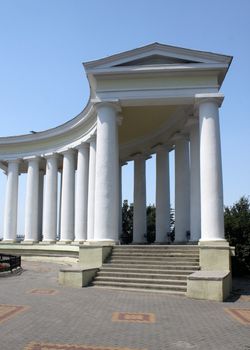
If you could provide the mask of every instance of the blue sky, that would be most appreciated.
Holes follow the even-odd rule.
[[[0,43],[1,47],[0,64],[0,136],[28,133],[32,130],[41,131],[58,125],[72,118],[82,110],[88,100],[89,88],[81,63],[145,45],[155,41],[171,45],[232,55],[234,59],[221,90],[226,96],[220,112],[225,204],[231,204],[243,195],[250,195],[250,114],[249,110],[250,90],[249,86],[250,76],[249,58],[250,54],[250,18],[250,0],[211,0],[207,1],[195,0],[184,1],[154,0],[99,1],[71,0],[0,0]],[[148,163],[148,202],[154,202],[154,176]],[[5,176],[0,174],[0,224],[5,188]],[[132,185],[124,182],[124,197],[132,200]],[[131,183],[132,168],[129,166],[124,177]],[[22,188],[26,179],[21,179]]]

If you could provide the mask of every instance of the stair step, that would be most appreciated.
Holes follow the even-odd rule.
[[[162,270],[157,269],[143,268],[139,269],[135,268],[126,268],[128,267],[123,268],[115,267],[111,265],[110,267],[106,267],[104,264],[100,271],[110,273],[117,273],[121,272],[132,273],[136,273],[155,274],[168,274],[175,275],[173,274],[180,275],[184,275],[186,276],[194,272],[194,269],[188,270],[178,270],[160,269]]]
[[[150,256],[146,255],[135,255],[129,254],[127,255],[112,255],[110,259],[111,260],[113,261],[118,260],[147,260],[149,261],[154,260],[175,261],[199,261],[199,257],[193,256],[186,257],[178,256],[171,256],[165,255],[167,256],[158,255],[154,255]]]
[[[133,263],[135,264],[123,263],[107,263],[103,264],[103,267],[126,268],[134,268],[139,269],[141,268],[152,269],[166,270],[164,269],[173,270],[199,270],[199,265],[191,265],[191,266],[186,264],[184,265],[178,265],[178,266],[171,264],[163,264],[159,265],[155,264],[146,264],[148,263],[142,264],[138,263],[140,264]]]
[[[185,295],[187,287],[187,276],[200,269],[199,264],[199,250],[198,246],[192,245],[187,246],[183,245],[130,245],[126,246],[115,246],[112,250],[112,254],[100,269],[91,285],[98,288],[107,288],[137,291],[145,291],[160,292],[172,294]]]
[[[113,277],[115,276],[109,277],[97,276],[95,279],[95,281],[109,282],[130,283],[150,284],[156,284],[163,285],[161,284],[168,285],[172,285],[176,286],[176,285],[180,286],[184,286],[187,284],[185,279],[184,281],[181,280],[173,280],[159,279],[153,280],[155,279],[141,278],[135,278],[117,277]]]
[[[158,244],[160,245],[154,244],[134,244],[136,245],[130,244],[126,245],[117,245],[112,248],[115,249],[157,249],[181,249],[185,250],[194,249],[199,249],[199,247],[196,243],[196,245],[188,244]]]
[[[141,252],[135,253],[133,252],[129,253],[122,253],[118,252],[120,253],[114,253],[112,254],[112,258],[123,257],[135,257],[142,258],[140,257],[149,258],[174,258],[193,259],[199,259],[199,254],[194,254],[174,253],[168,253],[170,254],[164,253],[145,253],[145,254]]]
[[[177,266],[184,265],[184,264],[190,266],[198,266],[200,262],[196,261],[191,261],[185,262],[187,261],[173,260],[153,260],[127,259],[128,260],[122,259],[111,259],[106,263],[124,264],[131,265],[136,264],[140,264],[144,265],[144,264],[159,265],[165,265],[163,266],[173,265],[173,264]]]
[[[190,247],[187,249],[180,246],[174,247],[163,246],[161,247],[133,247],[135,248],[128,246],[124,246],[120,247],[113,247],[113,249],[111,249],[115,252],[120,251],[132,251],[143,252],[141,251],[150,252],[173,252],[177,251],[182,252],[195,252],[195,253],[199,252],[199,248]]]
[[[144,283],[128,282],[105,281],[100,281],[94,280],[91,285],[97,286],[95,285],[110,287],[134,288],[141,289],[141,288],[146,289],[153,289],[164,290],[179,291],[186,292],[186,286],[173,285],[161,284]]]
[[[132,291],[136,292],[141,291],[139,292],[154,293],[160,293],[177,296],[182,296],[182,297],[186,295],[186,291],[167,290],[161,289],[155,289],[151,288],[149,289],[139,288],[135,288],[128,286],[122,286],[124,287],[118,286],[105,286],[97,284],[98,285],[92,285],[91,288],[106,289],[108,288],[109,289],[121,291]]]
[[[157,255],[162,256],[176,256],[174,255],[183,256],[187,256],[185,257],[194,256],[199,256],[199,252],[197,251],[187,251],[189,252],[183,251],[169,251],[165,250],[153,251],[149,250],[145,251],[141,250],[122,250],[116,251],[118,250],[112,250],[112,255],[131,255],[129,254],[135,255],[142,256],[140,255],[151,256]]]
[[[101,270],[102,271],[98,272],[97,277],[102,277],[107,278],[105,277],[112,278],[136,278],[149,279],[158,280],[156,279],[163,280],[178,280],[176,281],[182,280],[186,282],[187,280],[187,275],[183,275],[179,274],[180,275],[166,274],[161,274],[157,273],[153,274],[137,272],[131,273],[125,272],[127,271],[121,272],[108,272]]]

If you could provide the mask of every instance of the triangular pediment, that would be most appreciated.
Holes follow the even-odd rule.
[[[199,63],[201,62],[186,60],[188,59],[182,59],[174,57],[169,57],[155,54],[155,55],[148,56],[134,60],[130,61],[117,65],[116,66],[116,67],[120,67],[139,66],[144,66],[157,65],[182,64],[195,63]]]
[[[154,43],[133,50],[127,51],[94,61],[84,63],[84,66],[87,72],[93,70],[131,67],[140,66],[152,66],[184,64],[230,64],[232,57],[224,55],[208,52],[189,49],[166,45],[158,43]]]

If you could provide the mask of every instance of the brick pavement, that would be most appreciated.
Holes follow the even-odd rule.
[[[239,321],[224,309],[250,309],[250,302],[249,298],[240,297],[240,288],[237,295],[226,303],[192,300],[183,297],[166,295],[161,293],[130,292],[100,289],[92,287],[80,289],[62,287],[57,284],[57,273],[60,266],[52,263],[38,262],[23,262],[24,273],[9,277],[0,277],[0,305],[24,306],[25,308],[0,323],[0,350],[22,350],[26,349],[37,350],[51,349],[70,350],[95,350],[136,350],[200,349],[209,350],[245,350],[250,349],[250,325]],[[144,319],[145,315],[154,315],[154,322],[135,322],[135,320]],[[125,318],[127,322],[115,322],[112,318],[114,314]],[[250,294],[250,282],[244,294]],[[32,289],[39,292],[31,293]]]

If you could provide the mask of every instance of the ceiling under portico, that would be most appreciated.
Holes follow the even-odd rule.
[[[119,144],[125,144],[134,140],[139,139],[143,137],[150,137],[150,135],[159,130],[164,126],[166,126],[166,124],[176,110],[177,106],[144,106],[140,107],[136,106],[137,107],[124,107],[122,110],[122,117],[123,117],[121,126],[119,128]]]

